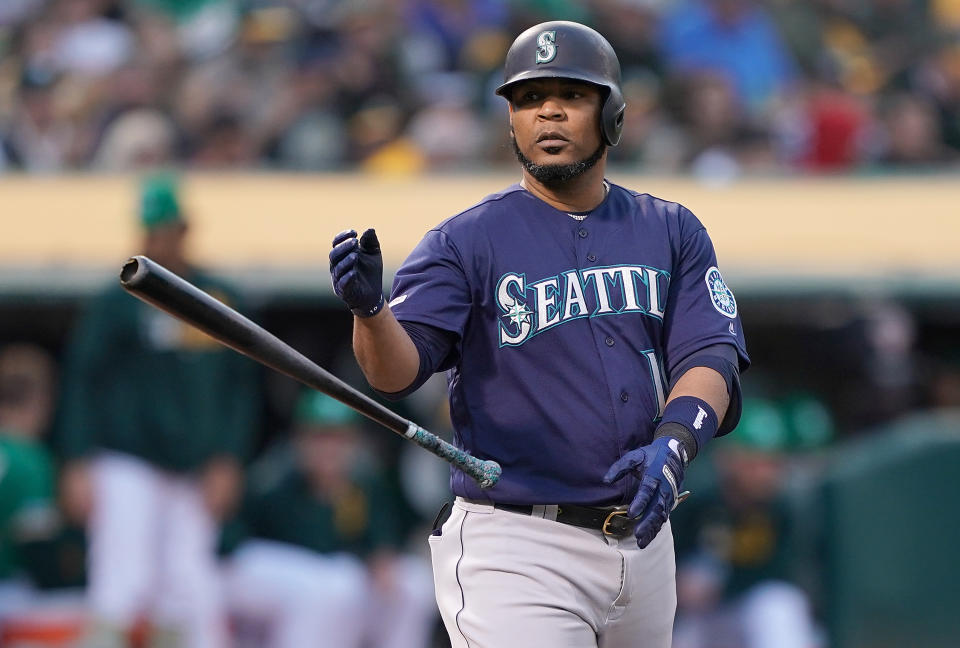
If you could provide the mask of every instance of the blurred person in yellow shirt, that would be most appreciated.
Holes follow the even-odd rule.
[[[239,546],[227,561],[226,586],[233,614],[265,630],[267,648],[301,648],[311,646],[335,646],[339,648],[425,648],[438,621],[430,566],[426,560],[404,552],[397,506],[383,479],[379,465],[365,446],[360,414],[320,392],[304,392],[296,408],[292,443],[268,452],[251,471],[250,485],[232,543]]]

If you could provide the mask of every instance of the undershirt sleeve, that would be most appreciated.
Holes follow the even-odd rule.
[[[375,390],[378,394],[388,400],[399,400],[411,394],[424,384],[434,373],[448,369],[454,366],[457,360],[455,351],[458,337],[455,333],[433,326],[419,322],[405,321],[399,321],[400,325],[407,333],[417,349],[420,359],[420,366],[417,376],[409,386],[399,392],[384,392]]]
[[[730,400],[726,413],[720,424],[716,436],[721,436],[730,432],[735,428],[741,416],[742,408],[742,399],[740,381],[739,356],[738,349],[731,344],[720,343],[707,346],[692,353],[680,360],[669,376],[669,389],[672,390],[679,378],[690,369],[697,366],[710,368],[718,372],[724,379]]]

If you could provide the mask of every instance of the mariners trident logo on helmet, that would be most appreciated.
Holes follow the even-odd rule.
[[[550,63],[556,56],[556,30],[551,30],[540,33],[537,39],[536,64]]]
[[[620,65],[613,48],[605,38],[590,27],[570,21],[550,21],[533,26],[518,36],[507,52],[504,69],[504,82],[496,89],[496,93],[510,100],[510,88],[516,84],[532,79],[558,78],[582,81],[599,87],[603,93],[600,121],[601,132],[607,145],[615,146],[620,139],[623,124],[625,104],[620,85],[621,81]]]

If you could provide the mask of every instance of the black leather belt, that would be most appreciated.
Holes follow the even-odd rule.
[[[623,538],[633,533],[638,520],[627,518],[626,509],[599,508],[576,505],[558,505],[556,521],[578,527],[601,530],[604,534],[619,538]],[[532,515],[534,507],[530,505],[518,505],[497,503],[493,506],[498,509],[526,515]]]

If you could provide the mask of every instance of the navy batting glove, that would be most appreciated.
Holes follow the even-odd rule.
[[[686,451],[681,442],[671,437],[665,436],[656,439],[650,444],[627,453],[611,466],[603,480],[607,484],[611,484],[632,473],[642,480],[627,512],[628,517],[639,520],[635,529],[638,546],[644,549],[655,538],[679,499],[679,490],[684,474]]]
[[[371,317],[381,310],[384,304],[382,289],[383,265],[379,242],[374,229],[367,229],[358,240],[356,230],[348,230],[340,233],[333,239],[333,247],[329,255],[331,276],[335,293],[346,303],[353,313],[359,317]]]

